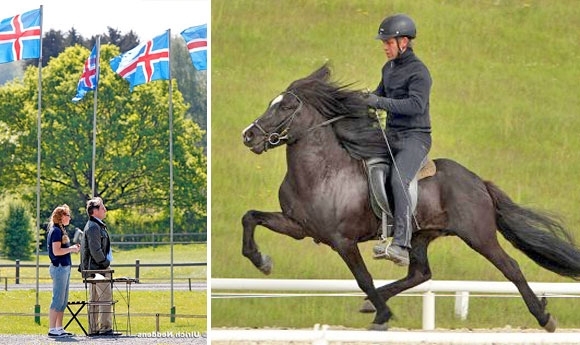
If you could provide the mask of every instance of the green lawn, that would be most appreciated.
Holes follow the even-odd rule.
[[[135,264],[137,259],[142,264],[170,264],[170,245],[161,246],[142,248],[130,250],[122,250],[118,249],[113,252],[114,259],[111,266],[115,276],[135,277],[135,267],[114,267],[120,264]],[[190,244],[188,245],[174,245],[173,263],[207,263],[207,244]],[[190,278],[194,280],[207,280],[207,266],[188,266],[184,267],[174,266],[174,278],[176,282],[184,282]],[[141,267],[139,277],[141,282],[170,282],[170,266],[166,267]],[[20,283],[34,284],[36,280],[36,268],[20,268]],[[76,271],[79,261],[78,254],[73,254],[72,259],[74,268],[71,277],[71,282],[82,282],[81,275]],[[14,284],[15,269],[2,267],[0,271],[0,277],[9,277],[9,282]],[[48,268],[39,268],[39,283],[51,283]],[[47,254],[41,254],[38,259],[40,264],[49,264],[50,261]],[[0,264],[8,264],[13,265],[15,261],[0,259]],[[22,264],[37,264],[35,259],[20,262]]]
[[[171,292],[168,290],[132,291],[130,297],[130,315],[132,334],[156,331],[156,314],[160,314],[159,323],[159,332],[205,332],[207,328],[207,291],[188,291],[174,290],[173,301],[177,317],[173,323],[168,316],[171,311]],[[0,276],[10,276],[8,291],[4,291],[4,280],[2,280],[2,291],[0,291],[0,301],[2,317],[5,322],[0,323],[0,333],[25,334],[45,333],[48,327],[48,319],[47,315],[51,297],[51,291],[40,291],[38,295],[42,316],[39,325],[34,322],[34,307],[36,303],[36,290],[12,290],[14,270],[3,268]],[[113,267],[116,276],[134,276],[134,268],[114,268],[115,263],[134,263],[137,258],[142,263],[170,263],[170,246],[162,246],[154,248],[144,248],[126,251],[115,251]],[[174,245],[174,263],[207,262],[206,244]],[[175,283],[184,283],[188,277],[195,281],[206,281],[207,266],[198,267],[174,267]],[[170,281],[170,267],[156,268],[142,268],[140,275],[142,284],[165,283]],[[115,289],[115,299],[120,300],[116,307],[116,320],[119,329],[127,329],[127,306],[124,291]],[[36,268],[21,268],[22,283],[35,284]],[[69,301],[85,300],[85,290],[70,292]],[[40,284],[51,284],[47,269],[40,269]],[[82,281],[78,272],[73,271],[71,282],[78,283]],[[68,329],[77,334],[82,334],[81,329],[75,324]],[[49,263],[45,254],[39,258],[40,263]],[[1,264],[14,263],[7,260],[0,260]],[[78,256],[73,258],[74,264],[78,263]],[[35,259],[21,263],[36,263]],[[67,311],[64,319],[70,318]],[[86,321],[86,313],[81,318]]]

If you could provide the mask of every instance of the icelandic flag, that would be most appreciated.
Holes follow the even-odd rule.
[[[41,30],[40,24],[41,22],[41,9],[36,9],[8,18],[0,20],[0,63],[6,63],[20,60],[36,58],[40,58]]]
[[[88,91],[96,89],[98,82],[98,77],[97,68],[98,64],[97,57],[97,45],[95,45],[86,61],[85,62],[83,70],[77,86],[77,91],[76,96],[71,100],[74,102],[80,101],[85,95]]]
[[[194,67],[198,70],[207,70],[207,24],[202,25],[196,26],[183,30],[181,34],[185,41],[191,57]]]
[[[168,80],[170,75],[169,64],[170,57],[169,48],[169,30],[164,33],[110,60],[110,65],[114,72],[115,72],[130,83],[130,92],[136,86],[142,84],[161,79]]]

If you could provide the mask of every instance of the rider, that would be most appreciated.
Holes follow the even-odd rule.
[[[412,232],[409,185],[419,170],[431,147],[431,128],[429,110],[429,100],[432,81],[429,71],[413,52],[412,41],[416,36],[416,27],[412,19],[403,13],[386,17],[380,24],[376,38],[381,40],[388,60],[382,68],[382,78],[375,91],[366,96],[367,105],[372,108],[385,110],[388,114],[385,132],[394,163],[391,170],[389,183],[393,193],[394,223],[392,244],[388,245],[383,242],[373,248],[375,258],[384,258],[394,261],[397,265],[405,266],[409,264],[409,254]]]

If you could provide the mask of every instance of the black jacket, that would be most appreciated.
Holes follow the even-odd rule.
[[[432,81],[429,71],[422,61],[418,59],[411,48],[408,48],[401,56],[393,60],[388,61],[382,68],[382,79],[377,88],[373,93],[380,97],[376,108],[385,109],[388,113],[387,131],[392,131],[396,132],[405,131],[417,131],[431,133],[431,127],[429,109],[429,104],[430,92]]]
[[[79,267],[79,271],[88,270],[99,270],[106,269],[110,266],[110,262],[106,258],[110,248],[110,240],[106,225],[101,221],[91,216],[84,228],[84,235],[81,244],[81,262]]]

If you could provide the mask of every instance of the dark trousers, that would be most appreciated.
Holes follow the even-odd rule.
[[[391,166],[390,183],[393,195],[393,213],[394,219],[393,240],[392,244],[407,248],[411,248],[412,225],[411,222],[411,196],[409,192],[409,185],[420,169],[421,165],[428,153],[431,147],[431,137],[430,133],[418,132],[403,132],[399,133],[387,133],[387,139],[393,155],[395,164]]]

